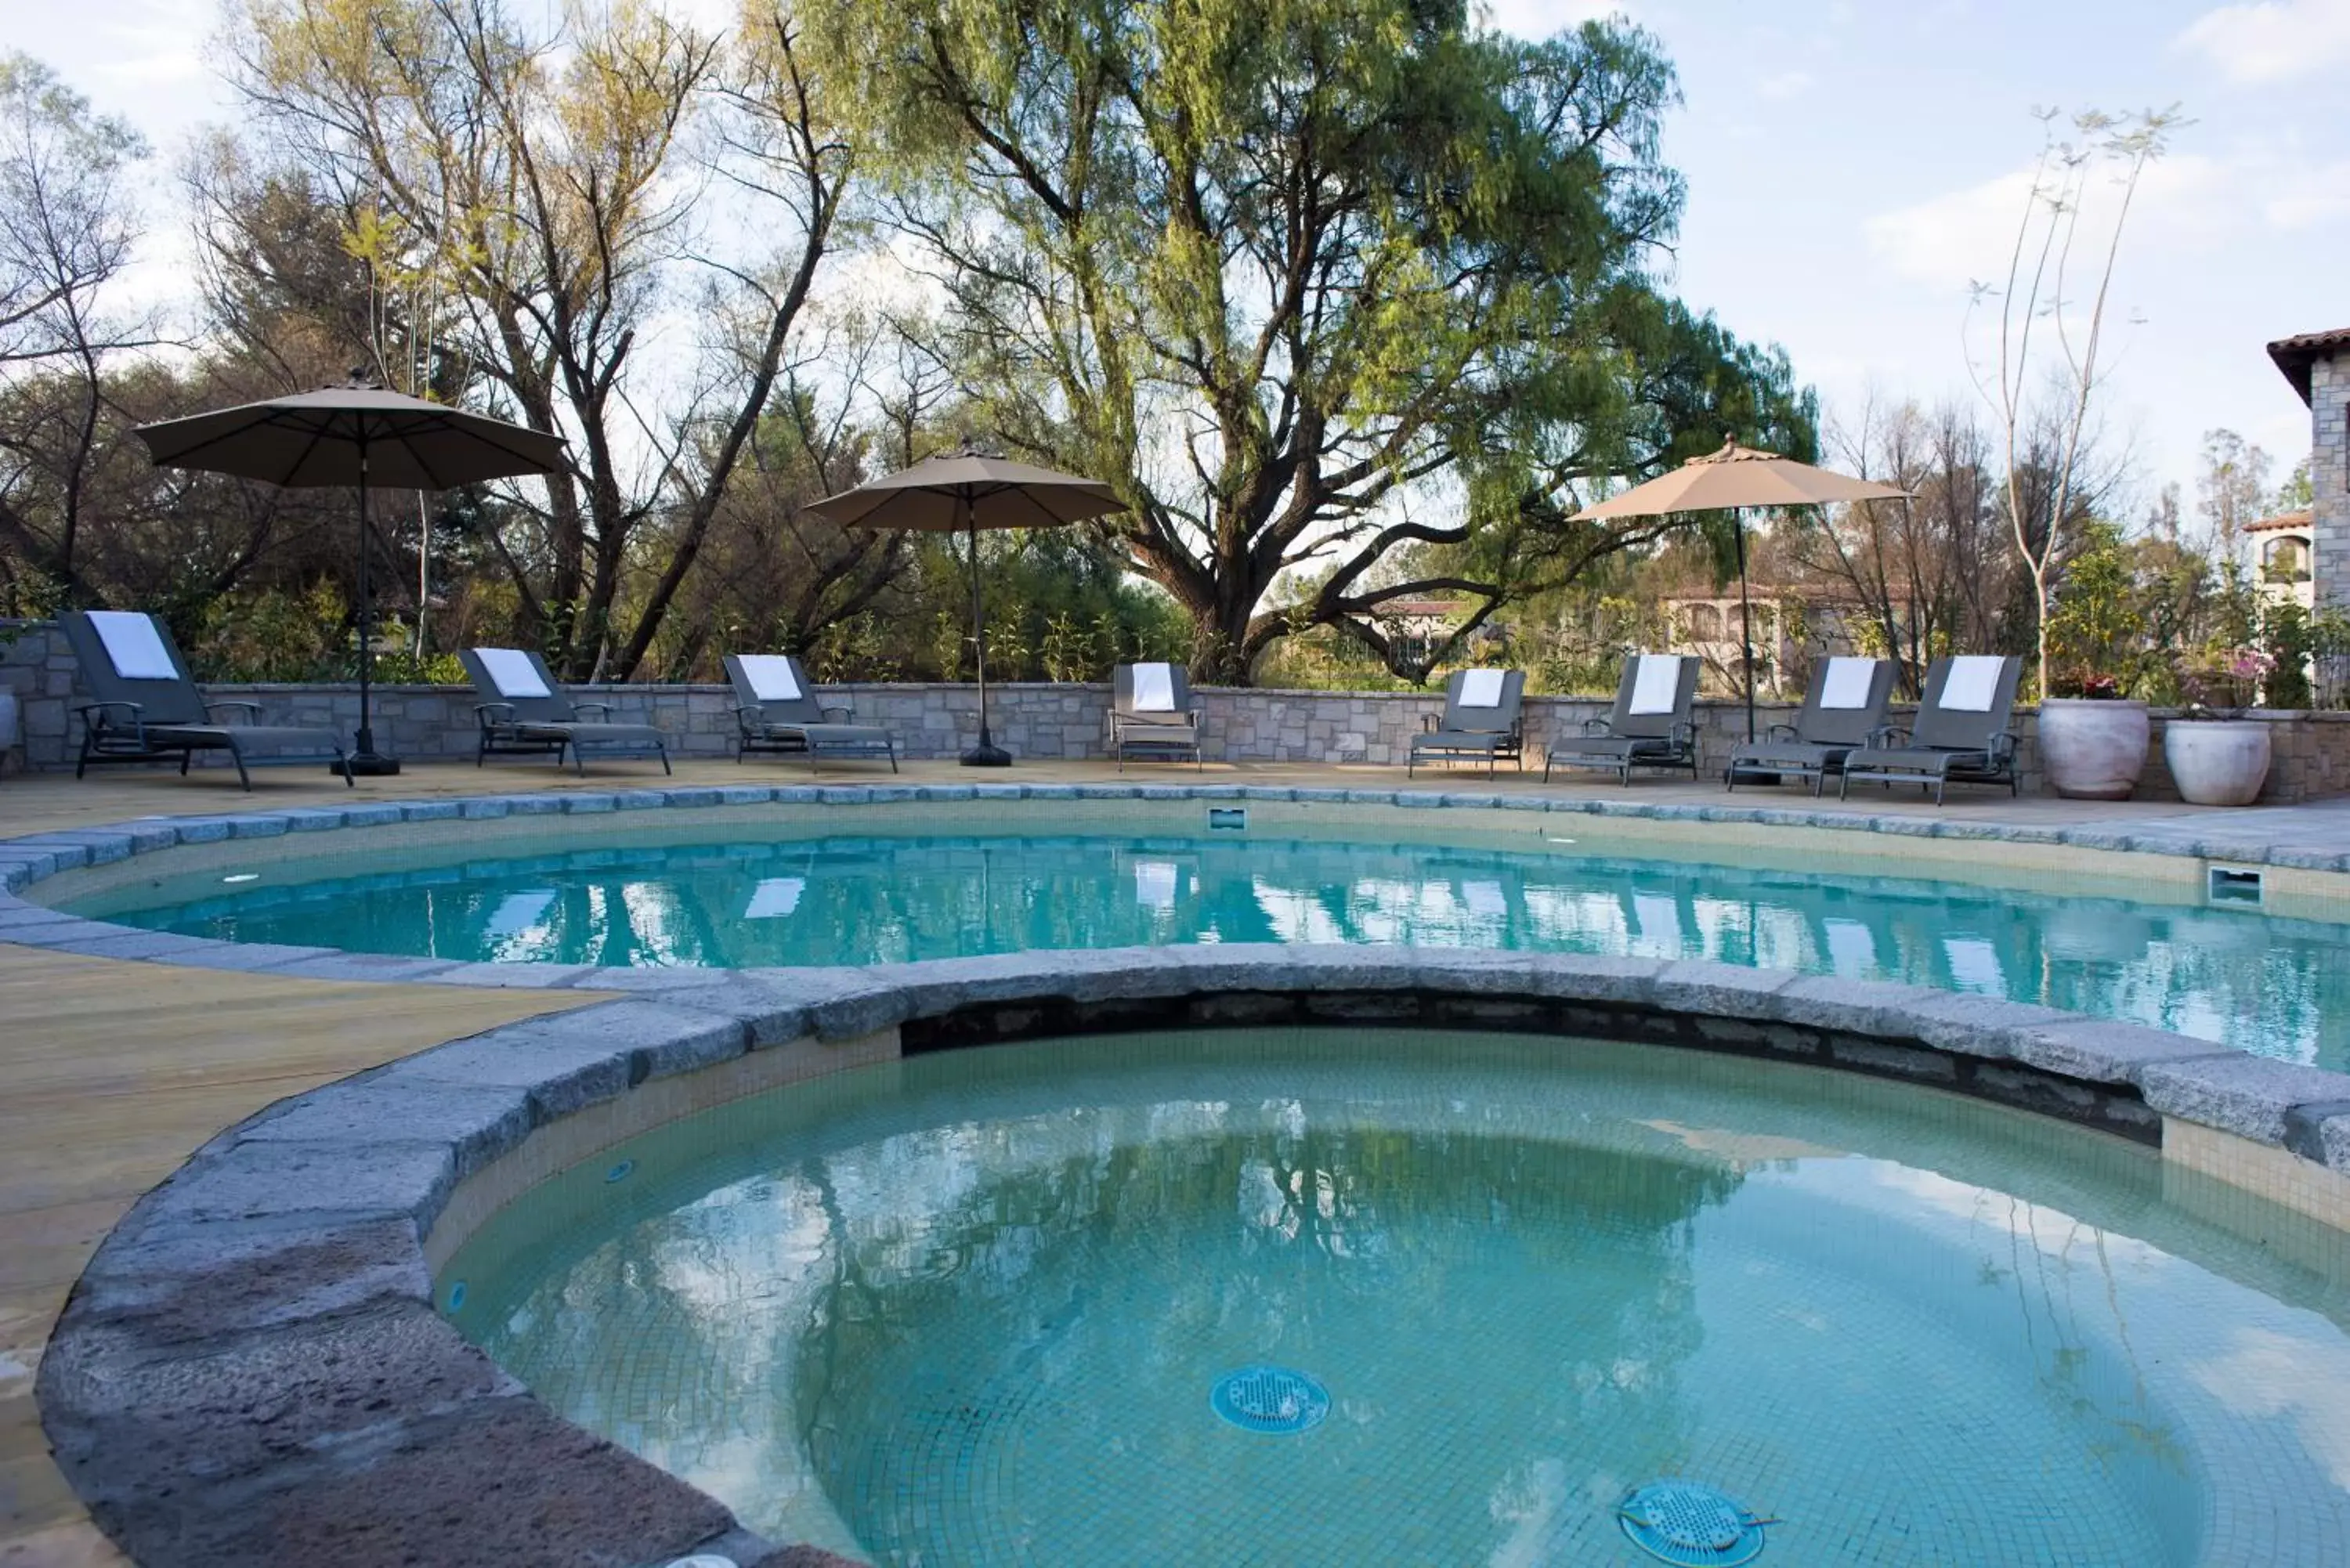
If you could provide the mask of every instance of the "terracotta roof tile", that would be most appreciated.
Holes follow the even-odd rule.
[[[2315,358],[2340,350],[2350,349],[2350,327],[2283,337],[2266,345],[2271,358],[2290,381],[2306,404],[2311,400],[2311,364]]]

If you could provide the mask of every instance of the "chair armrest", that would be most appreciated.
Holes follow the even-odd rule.
[[[515,705],[505,701],[487,701],[472,705],[479,725],[484,730],[493,729],[501,725],[511,725],[514,722]]]
[[[1440,728],[1440,715],[1421,714],[1422,733],[1433,733]]]
[[[612,705],[608,702],[589,700],[574,701],[573,706],[576,711],[591,712],[608,719]]]
[[[77,711],[82,717],[86,727],[101,732],[114,722],[107,717],[109,711],[121,710],[126,713],[128,728],[143,742],[142,704],[127,701],[100,701],[78,705]]]
[[[820,706],[820,713],[825,722],[852,722],[855,717],[853,706],[846,704],[826,704]]]
[[[1897,744],[1906,742],[1911,738],[1911,732],[1907,727],[1888,724],[1868,731],[1865,742],[1866,749],[1894,749]]]
[[[1604,718],[1586,719],[1582,724],[1581,732],[1586,736],[1597,736],[1612,734],[1612,724],[1609,719]]]
[[[1698,731],[1694,722],[1675,721],[1669,727],[1669,741],[1676,750],[1694,748],[1698,738]]]
[[[1766,738],[1774,741],[1794,741],[1801,732],[1796,725],[1783,722],[1771,724],[1765,731]]]
[[[1992,736],[1987,750],[1993,762],[2002,764],[2012,763],[2019,745],[2019,738],[2014,732],[2003,731]]]
[[[244,700],[206,700],[204,705],[208,713],[217,710],[242,710],[252,715],[252,722],[258,722],[262,706],[258,702]]]

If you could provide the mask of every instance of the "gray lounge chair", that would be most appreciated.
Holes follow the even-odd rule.
[[[83,685],[92,700],[78,707],[84,729],[76,777],[82,777],[89,765],[179,760],[183,776],[198,751],[228,751],[246,791],[251,789],[249,764],[330,761],[352,785],[348,753],[338,734],[328,728],[214,722],[214,710],[243,710],[258,719],[259,704],[241,700],[206,700],[197,687],[167,627],[153,617],[137,612],[75,611],[60,618]]]
[[[1697,774],[1700,762],[1698,739],[1692,714],[1700,663],[1696,657],[1643,653],[1627,656],[1611,713],[1585,722],[1579,737],[1546,747],[1544,781],[1548,783],[1553,767],[1565,766],[1615,771],[1627,785],[1634,767]]]
[[[1113,672],[1112,702],[1108,717],[1111,753],[1120,772],[1129,755],[1143,760],[1191,761],[1196,770],[1203,768],[1200,737],[1201,712],[1194,705],[1185,669],[1175,663],[1120,664]]]
[[[1850,754],[1865,747],[1871,733],[1882,728],[1898,667],[1887,659],[1838,657],[1820,660],[1814,670],[1801,710],[1793,724],[1773,724],[1762,740],[1745,742],[1734,749],[1725,771],[1725,786],[1733,791],[1742,773],[1752,782],[1769,782],[1754,774],[1811,778],[1815,797],[1823,792],[1825,774],[1843,770]]]
[[[1411,738],[1408,760],[1408,778],[1423,757],[1484,759],[1492,777],[1500,760],[1510,760],[1523,771],[1523,670],[1458,670],[1449,679],[1442,717],[1425,716],[1423,732]]]
[[[795,655],[727,655],[723,661],[734,694],[738,730],[737,763],[752,753],[806,755],[812,767],[826,755],[885,759],[897,773],[893,734],[882,726],[854,723],[853,706],[820,704],[804,666]]]
[[[1846,795],[1854,781],[1930,784],[1937,805],[1943,802],[1948,782],[2008,784],[2012,795],[2021,793],[2015,767],[2017,739],[2009,727],[2021,672],[2021,657],[1962,656],[1938,659],[1930,666],[1919,710],[1909,726],[1884,726],[1872,736],[1868,746],[1846,758],[1840,795]]]
[[[584,776],[584,755],[591,749],[601,756],[660,759],[666,774],[671,772],[662,732],[651,725],[581,719],[581,713],[608,714],[609,703],[572,701],[556,682],[536,651],[507,649],[473,649],[462,652],[460,659],[483,701],[473,705],[478,727],[477,767],[490,755],[553,755],[558,768],[567,750],[578,774]]]

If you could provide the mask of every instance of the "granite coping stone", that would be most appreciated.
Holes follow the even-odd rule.
[[[359,1141],[249,1141],[237,1130],[228,1148],[200,1151],[157,1191],[142,1220],[149,1224],[170,1220],[206,1221],[264,1219],[276,1216],[380,1215],[405,1218],[428,1230],[457,1179],[454,1144],[394,1137]],[[341,1092],[358,1093],[360,1085],[351,1085]]]
[[[2012,1054],[2020,1061],[2067,1077],[2093,1082],[2140,1084],[2146,1071],[2156,1064],[2220,1057],[2253,1062],[2259,1059],[2224,1046],[2137,1025],[2074,1016],[2064,1022],[2030,1025],[2012,1031]]]
[[[2303,1106],[2350,1108],[2350,1086],[2344,1075],[2310,1066],[2239,1053],[2148,1064],[2141,1072],[2138,1082],[2147,1103],[2158,1111],[2262,1143],[2291,1146],[2290,1127],[2294,1112]]]

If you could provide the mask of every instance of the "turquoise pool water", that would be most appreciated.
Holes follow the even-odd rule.
[[[1190,942],[1357,942],[1690,958],[1983,992],[2154,1025],[2279,1058],[2350,1068],[2350,972],[2342,926],[2263,916],[2256,908],[2185,906],[2016,892],[1945,882],[1637,859],[1565,842],[1546,853],[1298,839],[1072,836],[866,837],[599,848],[290,880],[265,864],[248,882],[205,877],[203,895],[140,909],[137,891],[108,901],[108,919],[229,940],[295,943],[463,960],[723,967],[858,964],[1016,950]]]
[[[805,1084],[650,1134],[533,1191],[475,1234],[436,1282],[454,1323],[557,1410],[712,1491],[756,1529],[904,1568],[1004,1564],[1640,1564],[1617,1509],[1633,1488],[1670,1477],[1713,1487],[1765,1520],[1764,1564],[2331,1564],[2350,1561],[2350,1314],[2338,1235],[2202,1188],[2146,1150],[1997,1107],[1839,1075],[1659,1049],[1462,1034],[1293,1031],[1125,1036],[950,1053]],[[1225,1374],[1263,1365],[1295,1370],[1327,1390],[1327,1417],[1294,1436],[1243,1430],[1211,1406]]]

